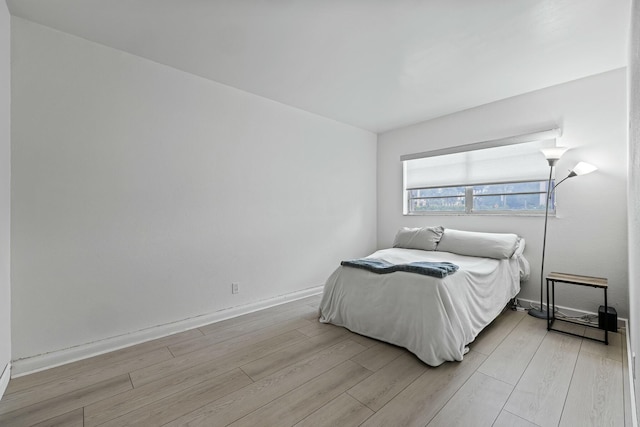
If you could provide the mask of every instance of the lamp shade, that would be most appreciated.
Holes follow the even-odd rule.
[[[574,174],[578,176],[587,174],[597,170],[597,167],[585,162],[579,162],[572,170],[571,172],[576,173]]]
[[[550,147],[541,149],[543,154],[552,167],[569,148],[565,147],[558,146],[556,147]]]

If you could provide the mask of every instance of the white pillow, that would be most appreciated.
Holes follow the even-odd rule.
[[[509,258],[514,254],[518,241],[518,235],[509,233],[493,233],[473,232],[450,229],[445,229],[436,249],[438,251],[450,252],[462,255],[492,258],[499,259]]]
[[[443,227],[438,226],[436,227],[412,228],[405,227],[399,230],[395,238],[393,246],[394,247],[410,249],[419,249],[427,251],[434,251],[443,233]]]
[[[526,245],[525,239],[521,237],[518,237],[518,242],[517,240],[516,248],[512,257],[518,257],[522,256]]]

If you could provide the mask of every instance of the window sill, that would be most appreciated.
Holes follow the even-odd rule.
[[[504,211],[502,212],[473,212],[469,213],[463,212],[432,212],[410,213],[403,213],[403,216],[471,216],[494,217],[503,217],[507,216],[514,217],[543,217],[545,216],[544,212],[508,212]],[[548,217],[556,217],[556,212],[549,212]]]

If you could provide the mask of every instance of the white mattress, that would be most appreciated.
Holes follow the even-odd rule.
[[[380,259],[396,264],[423,261],[448,261],[460,266],[458,271],[441,279],[407,272],[396,272],[389,274],[377,274],[365,270],[341,266],[327,279],[320,307],[320,321],[345,327],[354,332],[407,348],[428,365],[437,366],[446,361],[462,361],[466,345],[473,341],[479,332],[498,315],[510,299],[516,296],[520,289],[521,266],[528,265],[523,258],[496,259],[464,256],[451,253],[393,248],[378,251],[368,257]]]

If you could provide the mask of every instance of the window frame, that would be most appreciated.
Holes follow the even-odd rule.
[[[407,216],[432,216],[437,215],[441,216],[448,215],[460,216],[465,215],[494,216],[545,216],[545,209],[529,209],[525,210],[507,209],[483,210],[475,208],[474,202],[476,197],[499,196],[508,196],[534,194],[547,195],[547,191],[534,192],[494,193],[478,195],[474,193],[474,187],[481,185],[510,185],[524,183],[544,183],[546,188],[548,181],[536,180],[535,181],[497,182],[482,184],[460,185],[453,185],[407,189],[403,189],[404,195],[404,205],[403,214]],[[464,197],[464,210],[448,210],[416,211],[411,209],[412,200],[458,198]],[[433,196],[411,197],[409,192],[419,190],[426,190],[447,188],[460,187],[465,189],[464,195],[444,196]],[[550,203],[548,212],[549,216],[555,216],[557,204],[553,190],[550,195]],[[553,189],[555,185],[555,179],[551,178],[550,188]]]
[[[545,192],[507,193],[497,193],[491,195],[498,196],[505,196],[523,194],[542,194],[551,196],[545,203],[549,205],[548,212],[549,216],[556,216],[557,202],[553,189],[555,185],[554,168],[549,169],[548,179],[541,170],[536,172],[528,168],[519,169],[525,173],[516,173],[499,176],[486,175],[487,181],[460,177],[460,182],[456,179],[446,180],[440,185],[428,185],[430,181],[416,182],[416,178],[420,181],[420,176],[415,174],[416,169],[408,170],[408,163],[415,160],[467,153],[483,150],[529,143],[552,144],[549,146],[555,146],[557,138],[563,134],[561,127],[541,131],[492,140],[434,150],[412,154],[406,154],[399,156],[402,163],[402,183],[403,215],[453,215],[504,216],[544,216],[546,209],[488,209],[482,210],[474,209],[474,198],[490,195],[473,195],[473,186],[500,185],[509,185],[526,182],[536,182],[545,184]],[[464,202],[464,210],[449,210],[411,211],[411,202],[417,198],[411,198],[409,193],[413,190],[450,188],[453,187],[465,187]],[[509,151],[504,151],[495,158],[506,158],[510,156]],[[452,196],[432,197],[437,199],[462,197],[462,195]],[[524,150],[525,156],[530,155],[531,151]],[[453,165],[464,163],[464,159],[461,163],[454,162]]]

